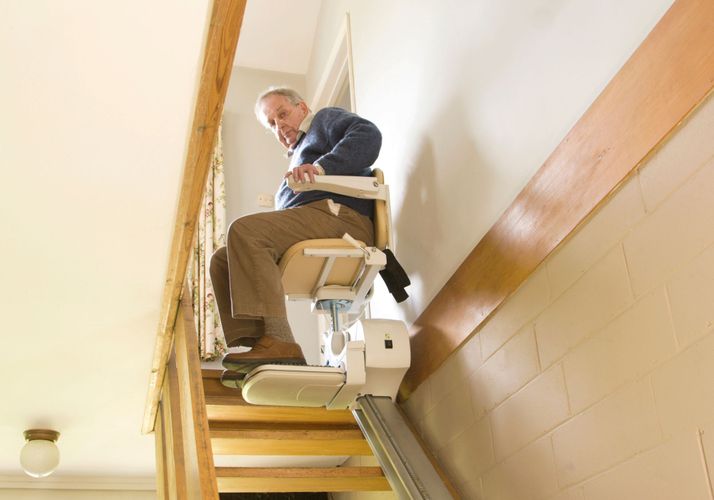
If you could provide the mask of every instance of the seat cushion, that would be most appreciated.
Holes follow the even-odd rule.
[[[355,249],[352,245],[341,239],[315,239],[300,242],[289,248],[282,257],[279,263],[285,293],[292,298],[309,298],[316,287],[322,269],[327,258],[303,255],[306,248],[315,249]],[[363,260],[359,258],[337,258],[324,285],[330,285],[351,286],[359,276]]]

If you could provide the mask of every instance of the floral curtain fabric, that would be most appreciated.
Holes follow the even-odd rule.
[[[219,126],[211,167],[209,172],[201,210],[199,214],[191,264],[188,277],[191,290],[195,322],[199,338],[199,352],[202,360],[213,360],[223,355],[226,351],[226,344],[221,326],[213,289],[210,278],[209,269],[210,258],[216,250],[225,244],[225,193],[222,144],[222,126]]]

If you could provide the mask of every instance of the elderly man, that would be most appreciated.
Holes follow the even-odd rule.
[[[291,175],[297,182],[313,182],[316,174],[369,176],[381,146],[381,134],[374,124],[354,114],[338,108],[325,108],[313,115],[303,98],[292,89],[273,87],[262,93],[257,99],[255,110],[258,119],[286,149],[290,164],[276,195],[277,211],[249,215],[238,219],[231,224],[227,236],[227,246],[218,250],[211,259],[210,271],[225,336],[229,347],[240,346],[253,347],[249,352],[228,354],[222,361],[227,370],[222,379],[225,386],[240,387],[243,375],[258,364],[273,363],[305,364],[301,347],[296,343],[287,320],[285,300],[278,263],[284,252],[295,243],[308,239],[323,238],[340,238],[345,232],[370,245],[373,241],[372,202],[319,191],[297,193],[288,188],[287,180]]]

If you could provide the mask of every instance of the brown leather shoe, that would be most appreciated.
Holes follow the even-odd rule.
[[[299,344],[295,343],[284,342],[276,337],[264,335],[257,341],[255,345],[250,351],[242,353],[231,353],[226,355],[222,361],[223,366],[228,370],[243,373],[247,373],[257,366],[267,364],[287,364],[306,365],[305,359]]]
[[[222,385],[229,388],[234,389],[242,390],[246,373],[242,373],[229,370],[224,370],[220,377],[220,381]]]
[[[250,337],[244,336],[246,337],[240,337],[233,339],[227,343],[227,348],[238,347],[250,347],[250,348],[254,347],[259,337]]]

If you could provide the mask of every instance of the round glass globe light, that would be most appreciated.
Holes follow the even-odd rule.
[[[58,448],[53,441],[38,439],[34,439],[26,442],[20,453],[20,463],[25,472],[32,477],[39,478],[50,475],[59,465],[60,457]]]

